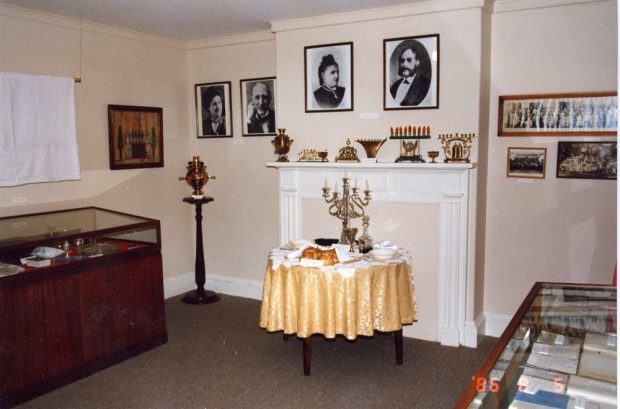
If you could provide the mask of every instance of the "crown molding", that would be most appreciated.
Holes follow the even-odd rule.
[[[188,50],[195,50],[207,48],[211,48],[234,45],[251,43],[275,41],[275,34],[269,31],[260,31],[262,32],[257,32],[234,35],[228,36],[216,37],[198,40],[187,41],[185,47]]]
[[[403,17],[476,8],[487,9],[490,7],[490,0],[427,0],[425,1],[404,5],[389,7],[368,9],[354,12],[346,12],[315,17],[272,21],[271,26],[274,33],[327,26],[337,25]]]
[[[153,43],[174,48],[182,49],[186,49],[186,41],[174,39],[116,27],[70,17],[61,16],[54,14],[19,7],[0,3],[0,16],[26,20],[38,23],[51,25],[79,31],[96,33],[111,36],[124,38],[142,42]]]
[[[502,13],[519,11],[535,9],[539,9],[555,7],[560,7],[592,3],[599,3],[616,2],[616,0],[495,0],[493,7],[493,13]]]

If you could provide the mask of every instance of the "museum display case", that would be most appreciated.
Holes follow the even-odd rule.
[[[462,394],[454,408],[508,408],[512,409],[531,408],[557,408],[608,409],[617,407],[617,294],[615,286],[580,284],[540,283],[535,284],[506,329],[480,368],[471,378],[469,387]]]
[[[160,221],[95,207],[81,208],[0,218],[0,407],[5,408],[13,406],[167,342],[165,319],[160,232]]]

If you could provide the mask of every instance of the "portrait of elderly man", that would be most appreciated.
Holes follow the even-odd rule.
[[[258,81],[250,81],[246,83],[247,127],[247,134],[275,134],[276,126],[275,113],[273,107],[273,96],[274,79],[267,79]]]
[[[432,78],[437,75],[436,61],[431,60],[430,54],[437,49],[438,37],[433,36],[418,40],[410,38],[402,41],[397,40],[385,43],[390,52],[389,65],[386,69],[390,74],[386,81],[386,109],[428,107],[437,107],[437,97],[435,88],[437,83],[437,78]]]

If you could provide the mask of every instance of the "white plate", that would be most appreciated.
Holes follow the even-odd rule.
[[[287,244],[294,249],[299,249],[308,244],[311,242],[309,240],[301,239],[295,239],[297,240],[292,240]]]

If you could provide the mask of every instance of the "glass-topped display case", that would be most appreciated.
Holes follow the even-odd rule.
[[[18,272],[27,271],[35,263],[29,263],[34,250],[40,248],[35,253],[43,256],[43,267],[136,249],[148,247],[160,248],[159,221],[142,217],[94,207],[81,208],[0,218],[0,277],[12,275]]]
[[[548,283],[535,284],[497,343],[481,367],[471,378],[470,384],[454,408],[493,408],[527,409],[542,408],[601,409],[617,408],[617,309],[616,288],[612,286]]]

